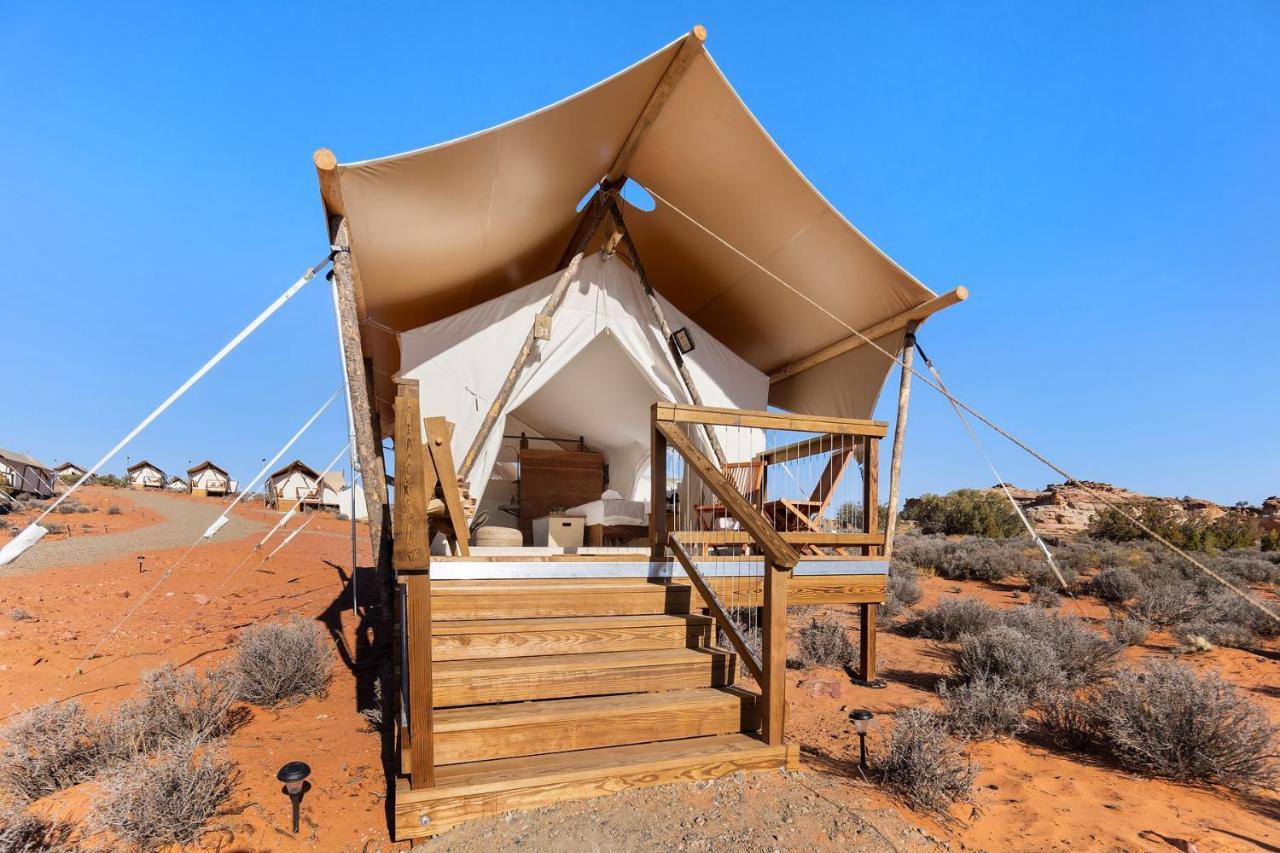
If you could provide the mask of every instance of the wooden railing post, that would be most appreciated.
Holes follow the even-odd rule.
[[[783,743],[786,701],[786,608],[787,586],[791,571],[776,566],[766,558],[763,577],[762,650],[763,682],[761,686],[762,737],[767,744],[778,745]]]
[[[403,579],[406,587],[407,611],[403,616],[407,633],[408,659],[401,664],[407,667],[411,774],[410,785],[414,790],[434,785],[432,670],[430,558],[427,507],[425,449],[421,438],[422,422],[416,381],[398,380],[395,404],[395,474],[396,492],[394,505],[392,562],[398,577]]]
[[[863,502],[864,532],[870,534],[878,533],[878,484],[879,462],[879,439],[871,436],[863,436],[864,451],[863,480]],[[876,545],[865,546],[865,555],[874,557],[879,550]]]
[[[650,560],[661,561],[666,559],[667,529],[666,503],[667,485],[667,443],[664,435],[657,427],[657,403],[651,409],[651,491],[649,529],[651,548]]]

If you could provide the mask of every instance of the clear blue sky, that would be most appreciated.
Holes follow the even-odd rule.
[[[0,233],[3,237],[4,386],[0,444],[45,458],[90,463],[327,248],[310,153],[324,145],[351,161],[419,147],[495,124],[581,89],[656,49],[699,21],[709,27],[711,52],[754,112],[816,186],[880,247],[938,292],[965,283],[974,296],[926,325],[921,339],[956,392],[1078,474],[1156,493],[1255,501],[1280,491],[1275,341],[1280,303],[1280,5],[1270,2],[828,4],[799,10],[776,4],[645,4],[522,12],[478,4],[170,4],[0,3]],[[327,286],[317,281],[127,451],[176,470],[210,455],[245,479],[329,393],[340,378]],[[906,495],[992,482],[948,407],[917,385],[905,473]],[[344,418],[335,408],[300,445],[300,455],[321,465],[344,443]],[[1055,477],[991,437],[987,441],[1008,479],[1030,487]]]

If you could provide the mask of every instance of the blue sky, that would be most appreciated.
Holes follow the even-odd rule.
[[[711,52],[756,115],[821,191],[879,246],[936,291],[966,284],[973,297],[925,325],[921,339],[955,392],[1077,474],[1155,493],[1255,501],[1280,491],[1279,406],[1274,367],[1280,271],[1280,6],[1270,2],[1030,3],[671,4],[526,10],[480,4],[41,4],[4,1],[0,8],[0,234],[4,234],[5,389],[0,444],[45,458],[90,463],[327,249],[310,152],[326,145],[349,161],[415,148],[489,126],[577,91],[660,47],[698,21],[708,26]],[[246,480],[331,391],[340,378],[327,286],[318,280],[126,451],[176,470],[210,455]],[[904,477],[906,495],[989,483],[993,480],[943,400],[916,386]],[[345,420],[335,407],[299,445],[299,455],[321,465],[344,444]],[[1031,487],[1057,478],[988,433],[983,437],[1008,480]],[[893,393],[886,393],[879,416],[891,417]]]

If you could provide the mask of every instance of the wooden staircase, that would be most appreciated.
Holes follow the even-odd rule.
[[[704,604],[688,584],[623,580],[527,581],[437,581],[431,585],[434,786],[414,788],[401,778],[395,796],[396,839],[434,835],[468,819],[667,782],[712,778],[742,770],[780,768],[796,762],[794,748],[767,745],[754,734],[760,728],[756,694],[736,686],[737,655],[712,645],[713,619],[694,612]],[[401,772],[412,773],[410,751],[402,732]]]

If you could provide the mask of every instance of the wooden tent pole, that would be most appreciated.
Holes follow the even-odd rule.
[[[345,365],[351,396],[357,453],[369,519],[372,551],[379,580],[380,594],[384,603],[390,600],[387,596],[392,588],[391,565],[391,531],[389,525],[389,505],[385,471],[381,448],[381,434],[374,429],[378,418],[371,391],[372,383],[363,354],[357,309],[357,274],[350,253],[349,225],[344,217],[334,216],[330,224],[334,250],[333,271],[338,298],[339,325],[343,343]]]
[[[912,375],[915,330],[919,325],[918,321],[912,321],[906,328],[901,359],[902,365],[894,434],[891,455],[890,476],[884,552],[884,556],[887,560],[892,556],[898,509],[901,463],[907,423]]]
[[[690,372],[672,340],[672,332],[667,321],[660,301],[647,276],[635,244],[626,226],[616,200],[611,198],[609,202],[609,211],[622,238],[649,302],[650,307],[678,370],[683,383],[694,405],[702,406],[703,402]],[[724,468],[727,458],[712,426],[703,423],[702,427],[713,450],[720,468]]]

